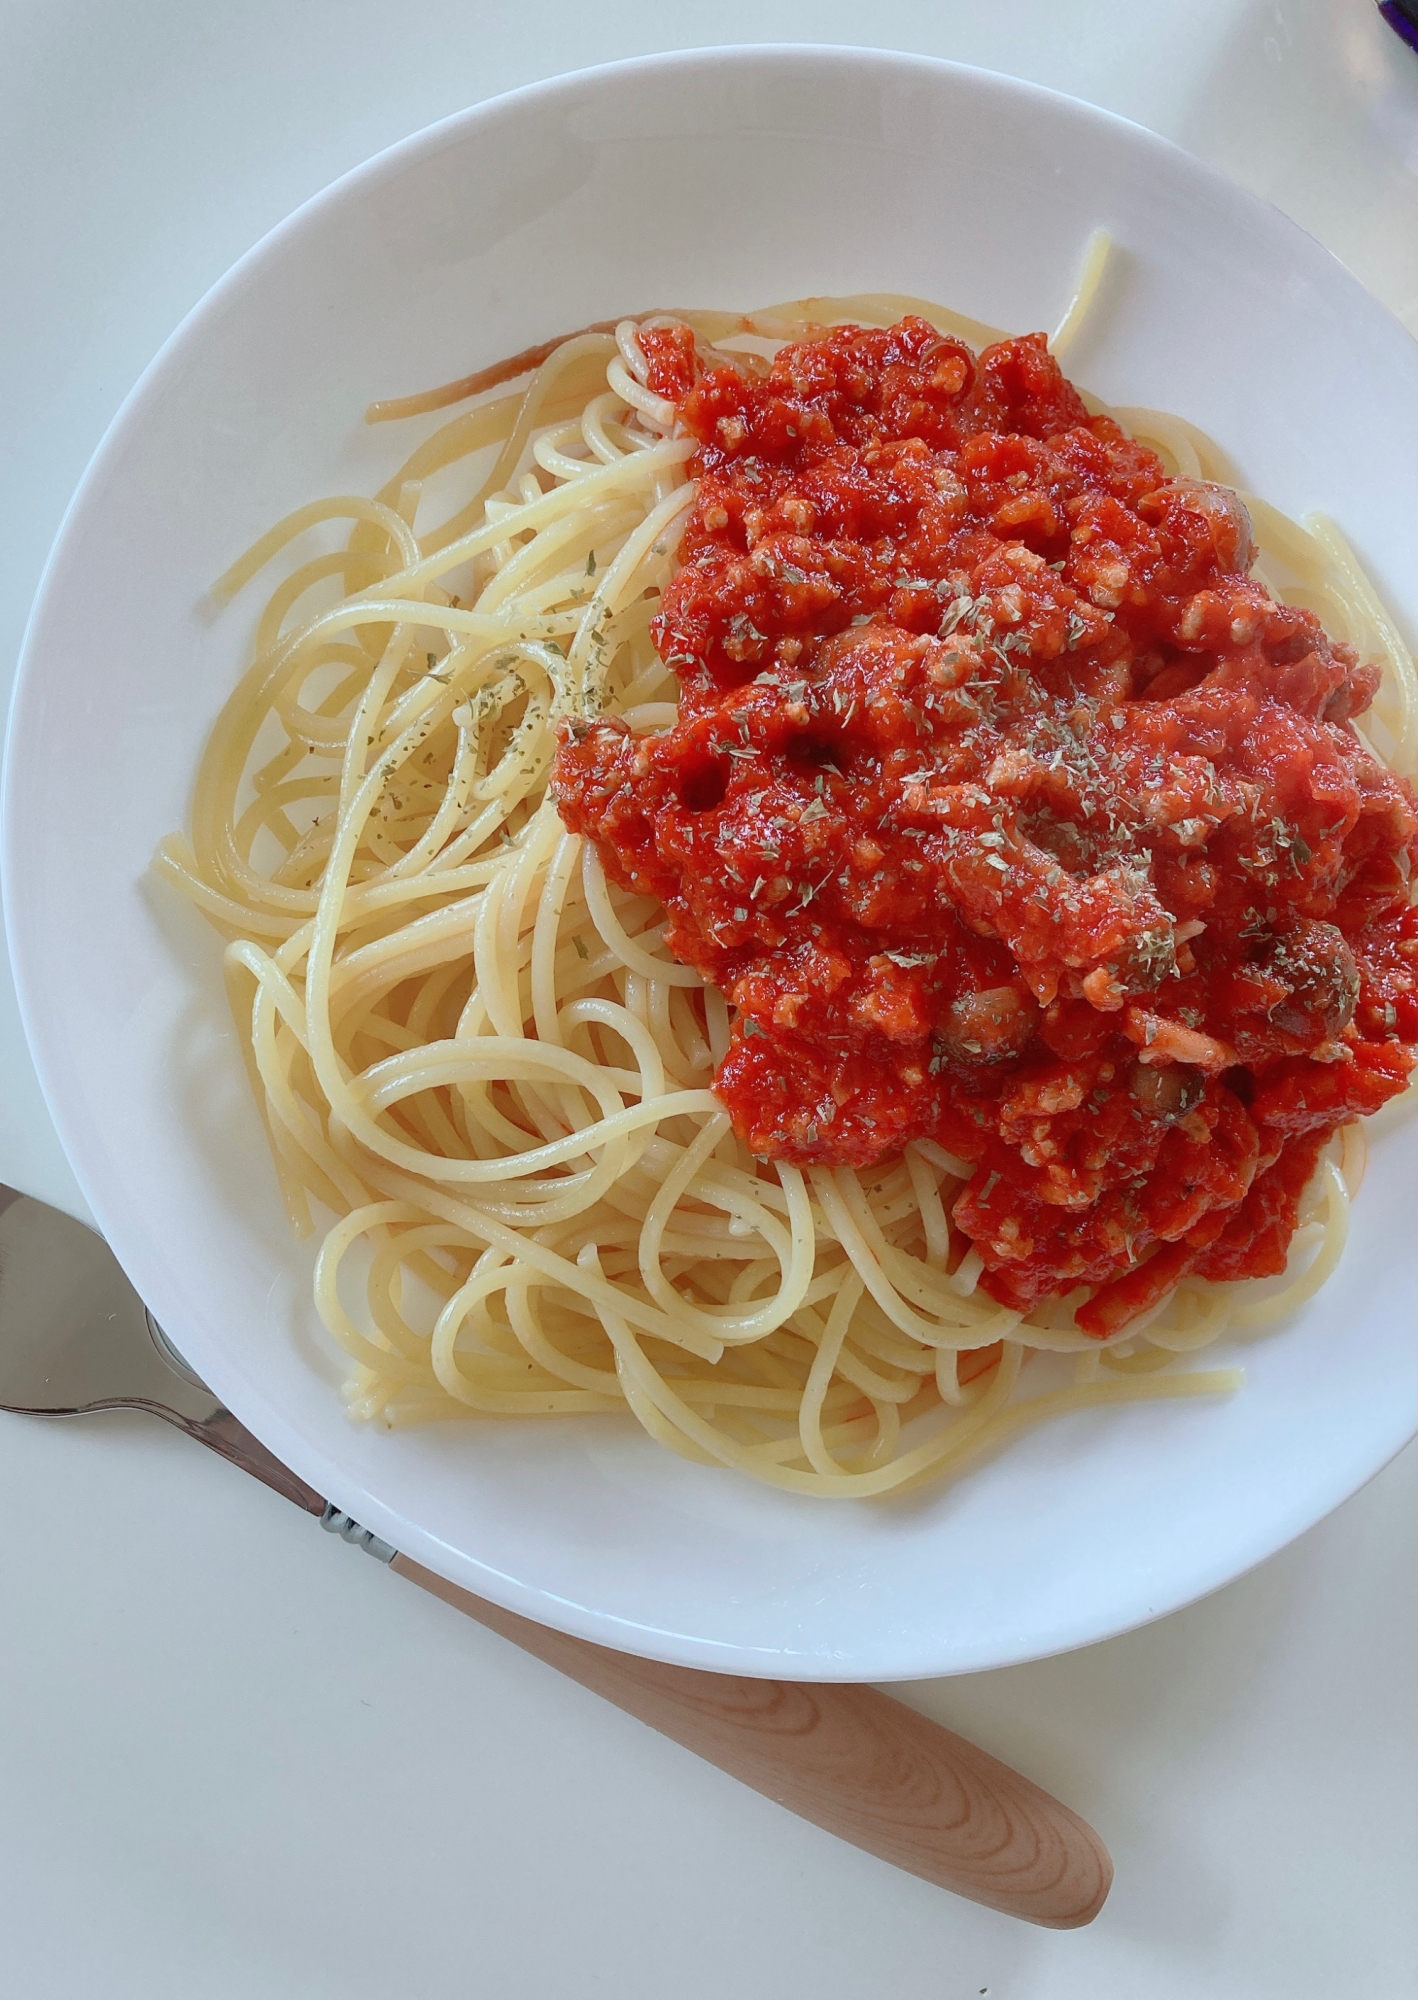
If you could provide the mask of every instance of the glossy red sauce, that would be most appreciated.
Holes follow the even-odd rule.
[[[615,880],[664,903],[672,950],[724,990],[737,1014],[715,1088],[753,1152],[779,1161],[868,1166],[925,1137],[973,1164],[952,1219],[981,1252],[986,1290],[1015,1307],[1080,1286],[1097,1288],[1078,1322],[1100,1336],[1128,1323],[1188,1270],[1219,1279],[1281,1271],[1302,1191],[1326,1135],[1401,1090],[1415,1057],[1414,797],[1349,728],[1376,688],[1378,672],[1250,578],[1250,521],[1226,489],[1167,478],[1157,457],[1085,407],[1035,334],[974,354],[915,318],[888,330],[843,329],[781,351],[770,368],[705,372],[686,328],[644,334],[652,381],[698,440],[698,498],[654,634],[682,689],[677,726],[639,739],[614,719],[569,727],[552,782],[565,823],[592,838]]]

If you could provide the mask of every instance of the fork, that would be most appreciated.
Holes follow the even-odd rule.
[[[1050,1928],[1074,1928],[1096,1917],[1112,1882],[1112,1861],[1094,1829],[1048,1793],[976,1746],[870,1687],[748,1679],[642,1659],[555,1631],[467,1592],[404,1556],[326,1500],[265,1448],[193,1373],[141,1301],[102,1237],[68,1215],[0,1183],[0,1410],[50,1418],[133,1407],[172,1423],[408,1579],[789,1810],[889,1863],[976,1902]]]

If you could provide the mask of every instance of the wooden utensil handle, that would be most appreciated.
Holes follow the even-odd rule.
[[[869,1687],[751,1679],[677,1667],[620,1653],[542,1626],[465,1592],[400,1553],[390,1566],[401,1574],[787,1809],[886,1861],[976,1902],[1050,1928],[1073,1928],[1093,1920],[1113,1880],[1111,1859],[1101,1840],[1088,1824],[1021,1774],[949,1731]]]

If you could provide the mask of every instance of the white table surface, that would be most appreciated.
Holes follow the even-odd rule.
[[[469,1994],[496,2000],[769,2000],[1399,2000],[1414,1982],[1414,1447],[1333,1518],[1229,1590],[1143,1631],[1051,1662],[896,1690],[1044,1782],[1094,1821],[1113,1847],[1118,1885],[1100,1920],[1079,1934],[1042,1933],[946,1897],[792,1819],[327,1537],[273,1495],[157,1424],[115,1417],[64,1426],[0,1417],[0,1989],[33,2000],[422,2000]],[[0,669],[7,684],[45,554],[86,460],[133,380],[182,314],[241,252],[306,196],[384,145],[468,103],[548,74],[662,48],[748,40],[870,42],[1012,71],[1134,117],[1222,167],[1306,225],[1418,332],[1418,63],[1361,0],[814,0],[727,0],[675,9],[643,0],[240,0],[0,0]],[[0,1178],[83,1214],[28,1063],[7,973],[0,973]]]

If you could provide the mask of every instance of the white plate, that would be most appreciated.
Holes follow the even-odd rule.
[[[129,398],[84,479],[53,553],[27,638],[9,740],[5,834],[7,914],[25,1023],[53,1115],[90,1205],[133,1280],[205,1378],[264,1441],[339,1506],[436,1571],[535,1618],[631,1651],[738,1672],[878,1680],[981,1669],[1086,1643],[1167,1611],[1235,1576],[1318,1519],[1378,1469],[1414,1429],[1415,1157],[1400,1135],[1379,1144],[1342,1270],[1297,1322],[1248,1348],[1249,1386],[1234,1400],[1082,1413],[1027,1440],[956,1488],[893,1504],[811,1503],[678,1461],[619,1421],[440,1427],[390,1436],[349,1426],[309,1301],[310,1249],[289,1238],[220,993],[218,944],[201,920],[144,879],[154,843],[185,820],[197,753],[251,637],[250,601],[214,620],[201,607],[204,587],[266,524],[306,498],[378,485],[409,436],[361,426],[366,401],[440,381],[583,321],[664,302],[748,306],[803,293],[905,289],[1024,331],[1056,320],[1090,228],[1106,224],[1124,252],[1070,368],[1109,400],[1175,408],[1223,440],[1252,484],[1292,514],[1320,506],[1336,516],[1409,626],[1417,622],[1411,556],[1418,529],[1418,356],[1407,336],[1328,254],[1279,215],[1138,127],[1020,83],[909,56],[762,47],[642,60],[541,85],[458,116],[392,149],[315,199],[250,253],[187,319]]]

